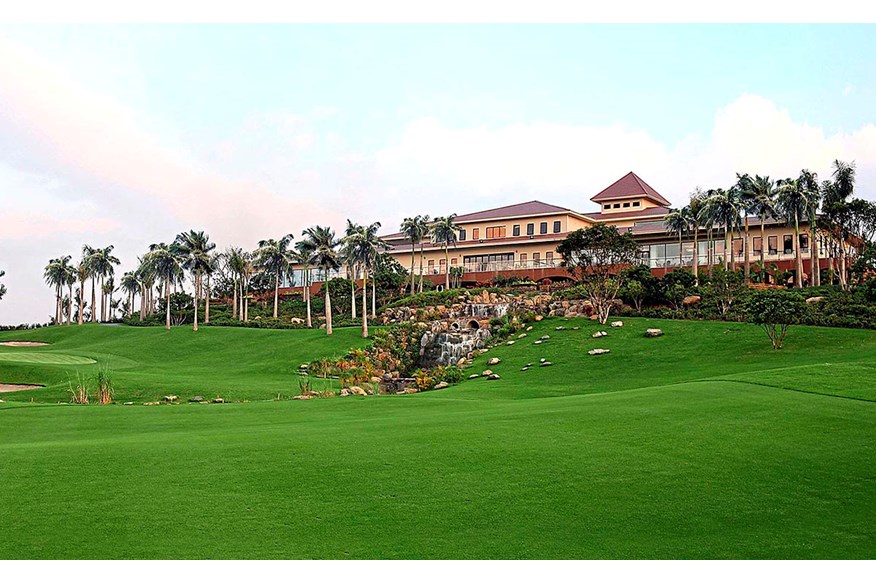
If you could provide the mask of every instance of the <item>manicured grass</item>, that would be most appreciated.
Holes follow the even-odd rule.
[[[227,400],[250,400],[286,397],[299,393],[296,372],[300,364],[322,356],[339,355],[364,342],[358,328],[338,328],[330,337],[320,330],[266,330],[224,327],[202,327],[196,334],[188,327],[174,328],[169,332],[161,328],[90,325],[53,327],[26,331],[0,331],[0,340],[41,341],[50,345],[37,347],[0,347],[0,383],[28,383],[46,385],[44,389],[5,394],[4,399],[50,402],[69,401],[69,382],[76,379],[76,374],[91,375],[101,367],[109,368],[115,388],[115,401],[153,401],[167,394],[175,394],[184,400],[195,395],[211,398],[220,396]]]
[[[596,341],[589,336],[597,327],[588,321],[549,319],[512,347],[501,346],[478,358],[475,370],[480,371],[489,357],[500,356],[500,381],[472,380],[446,390],[411,396],[149,407],[0,404],[0,536],[0,558],[870,558],[876,554],[876,403],[869,401],[876,358],[873,332],[799,327],[791,330],[785,351],[773,352],[761,329],[747,325],[624,319],[625,326]],[[522,364],[548,357],[555,365],[521,372]],[[640,337],[645,328],[656,325],[667,333],[656,340]],[[229,335],[275,333],[301,335],[301,331],[229,331]],[[609,355],[587,356],[586,348],[611,347]],[[212,366],[230,375],[235,363],[217,361]],[[130,334],[117,328],[105,339],[106,347],[120,344],[111,336]],[[163,337],[169,343],[184,345],[190,336]],[[154,377],[183,375],[170,366]],[[552,338],[538,347],[531,343],[545,333]],[[578,331],[554,331],[557,325],[583,327]],[[62,350],[78,355],[72,342]]]

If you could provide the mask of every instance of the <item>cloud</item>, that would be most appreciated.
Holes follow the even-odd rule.
[[[842,94],[843,96],[847,96],[851,94],[853,91],[853,86],[850,84],[846,84],[843,89]]]

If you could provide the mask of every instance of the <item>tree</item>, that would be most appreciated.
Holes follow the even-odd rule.
[[[69,255],[64,257],[53,259],[49,261],[44,270],[44,278],[47,285],[53,287],[55,294],[55,312],[53,320],[55,324],[61,324],[61,316],[62,312],[61,305],[61,292],[62,286],[66,284],[66,264],[71,259]]]
[[[5,285],[1,283],[0,284],[0,300],[2,300],[3,296],[5,296],[7,289]],[[6,276],[5,275],[5,271],[1,270],[0,271],[0,277]]]
[[[705,204],[706,195],[698,186],[690,195],[689,203],[686,208],[689,225],[689,229],[693,235],[693,246],[692,269],[696,285],[699,285],[699,232],[702,226]]]
[[[417,215],[415,219],[418,223],[421,235],[419,241],[420,250],[419,269],[418,292],[423,293],[423,281],[424,245],[430,230],[429,226],[431,221],[429,215]]]
[[[68,288],[66,319],[66,323],[68,326],[72,324],[73,308],[73,286],[76,282],[77,278],[77,267],[68,262],[72,261],[72,256],[66,256],[66,259],[64,263],[64,282]]]
[[[790,325],[798,323],[805,313],[807,308],[806,302],[799,293],[781,290],[758,290],[749,295],[745,303],[744,311],[750,322],[760,325],[770,338],[773,349],[777,350],[782,348],[787,331]]]
[[[431,225],[430,231],[433,243],[439,244],[443,247],[445,254],[445,288],[449,289],[450,285],[450,277],[449,270],[450,266],[449,257],[449,246],[457,243],[460,228],[454,224],[455,213],[445,217],[437,217]]]
[[[303,279],[302,283],[304,300],[306,305],[306,324],[308,328],[312,328],[311,301],[310,296],[311,276],[310,272],[311,268],[310,257],[308,250],[309,246],[304,244],[304,242],[298,242],[295,246],[295,251],[292,257],[293,262],[302,266],[302,273]]]
[[[355,237],[361,231],[362,226],[347,219],[347,225],[341,251],[342,262],[346,265],[350,282],[351,318],[356,319],[356,281],[358,274],[360,262]],[[363,313],[365,312],[366,299],[364,298],[367,294],[366,280],[363,280]],[[365,320],[367,315],[363,314],[363,325],[363,329],[368,329]]]
[[[702,287],[705,299],[715,303],[722,315],[726,314],[745,288],[742,276],[734,270],[729,270],[719,265],[710,275],[707,283]]]
[[[577,230],[567,235],[557,248],[563,259],[563,264],[581,284],[601,324],[606,324],[613,303],[624,282],[624,273],[623,268],[636,262],[639,252],[639,246],[629,232],[619,233],[615,227],[598,223],[590,228]]]
[[[645,287],[642,283],[636,280],[631,280],[626,283],[621,294],[623,298],[633,305],[637,312],[641,310],[643,301],[646,295]]]
[[[796,288],[802,287],[803,273],[803,265],[799,234],[799,225],[801,217],[807,216],[807,204],[805,188],[799,179],[788,178],[777,181],[778,195],[776,205],[779,212],[788,223],[793,225],[795,235],[794,242],[796,254],[796,275],[794,279]]]
[[[363,303],[362,307],[363,317],[363,337],[368,337],[367,322],[367,312],[366,295],[369,271],[372,276],[372,291],[371,304],[372,318],[376,318],[376,269],[377,259],[381,251],[390,248],[388,244],[376,235],[381,226],[378,221],[367,226],[359,226],[346,238],[349,248],[352,260],[362,266],[364,275],[363,284]]]
[[[684,234],[689,230],[690,224],[690,211],[687,207],[671,211],[664,219],[664,226],[669,235],[678,235],[679,241],[679,266],[683,265],[682,240]]]
[[[416,292],[415,287],[415,279],[414,274],[416,246],[422,243],[428,233],[428,229],[427,225],[428,219],[427,215],[424,221],[420,214],[412,218],[405,218],[401,225],[401,233],[406,235],[411,244],[411,260],[410,283],[410,292],[412,295]],[[420,277],[422,281],[422,256],[421,254]]]
[[[839,264],[838,268],[840,284],[843,289],[848,289],[848,281],[846,272],[847,264],[846,244],[851,232],[850,225],[851,215],[848,205],[849,199],[853,196],[854,192],[856,170],[854,162],[850,163],[834,160],[833,167],[832,180],[823,182],[821,192],[823,199],[824,226],[831,236],[831,253],[828,258],[832,270],[834,255]]]
[[[816,286],[820,286],[820,270],[819,253],[818,232],[817,228],[818,220],[818,210],[821,202],[822,192],[818,180],[817,174],[804,169],[801,173],[799,180],[801,184],[805,196],[804,215],[809,220],[810,234],[810,263],[811,285]]]
[[[665,275],[660,282],[663,295],[673,309],[677,310],[681,310],[684,298],[693,292],[696,282],[692,272],[686,269],[677,269]]]
[[[288,268],[292,261],[290,245],[294,237],[292,234],[287,234],[279,240],[269,239],[259,241],[258,248],[255,253],[256,259],[256,266],[268,273],[274,275],[274,297],[273,318],[278,319],[278,307],[279,285],[280,276],[288,271]]]
[[[106,320],[106,303],[107,295],[104,291],[106,278],[114,276],[114,270],[113,265],[120,265],[120,260],[112,255],[114,247],[111,245],[104,248],[91,248],[90,261],[92,272],[92,321],[94,321],[96,313],[95,307],[94,286],[94,279],[100,275],[101,303],[101,321]]]
[[[166,330],[170,330],[171,326],[171,284],[175,281],[179,279],[182,273],[182,268],[179,261],[180,255],[173,243],[169,246],[163,243],[150,245],[150,250],[147,254],[148,262],[159,280],[163,281],[164,285],[166,320]]]
[[[302,234],[304,238],[301,248],[306,254],[309,263],[324,273],[323,283],[327,281],[331,272],[338,269],[340,265],[337,249],[341,242],[335,237],[335,233],[330,227],[314,226],[304,230]],[[323,286],[325,293],[326,335],[332,334],[332,321],[330,292],[327,287]]]
[[[210,271],[210,252],[217,246],[209,240],[209,236],[203,231],[190,230],[177,235],[174,244],[175,249],[180,259],[180,267],[189,271],[192,275],[194,287],[194,293],[193,297],[194,305],[193,331],[198,331],[198,305],[202,290],[203,276]]]
[[[130,318],[133,314],[134,298],[141,290],[141,283],[138,279],[137,275],[135,271],[129,271],[124,273],[120,281],[120,289],[128,295],[127,316]],[[142,309],[142,298],[141,300],[141,311]]]
[[[732,263],[732,233],[740,227],[740,209],[735,189],[725,190],[720,188],[707,190],[704,212],[712,223],[723,226],[725,239],[724,254],[724,267],[730,270]]]

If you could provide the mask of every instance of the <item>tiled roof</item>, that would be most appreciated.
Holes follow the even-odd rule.
[[[575,213],[570,209],[544,203],[540,201],[535,200],[527,202],[496,208],[478,212],[460,215],[455,218],[455,223],[511,217],[526,215],[535,215],[557,213]]]
[[[614,183],[590,199],[598,203],[603,201],[640,196],[644,196],[663,206],[668,206],[672,203],[668,201],[633,172],[629,172],[628,174],[619,179]]]

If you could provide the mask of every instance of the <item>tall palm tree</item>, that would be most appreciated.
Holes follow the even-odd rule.
[[[311,276],[311,269],[310,256],[307,250],[309,246],[300,241],[295,244],[295,251],[292,257],[295,263],[302,266],[302,280],[303,294],[306,306],[306,324],[308,328],[312,328],[311,300],[310,296]]]
[[[7,290],[6,286],[4,284],[0,283],[0,300],[2,300],[3,296],[6,294]],[[6,276],[5,275],[5,271],[1,270],[0,271],[0,277]]]
[[[807,203],[806,196],[799,180],[788,178],[777,181],[778,194],[777,199],[777,209],[788,223],[794,225],[794,245],[796,252],[796,266],[795,287],[802,288],[803,265],[801,250],[799,242],[799,220],[807,214]]]
[[[212,277],[214,273],[221,270],[222,258],[221,253],[214,251],[208,254],[208,260],[205,272],[204,271],[205,283],[205,324],[209,324],[210,320],[210,303],[212,296]]]
[[[128,296],[128,312],[127,316],[130,318],[133,314],[134,302],[134,298],[141,289],[141,283],[138,279],[136,271],[129,271],[124,273],[120,281],[120,287]],[[142,298],[141,300],[141,311],[142,309]]]
[[[419,271],[419,277],[418,292],[423,293],[423,281],[424,245],[427,238],[430,232],[430,228],[431,220],[429,215],[417,215],[415,219],[417,221],[420,232],[419,239],[420,250]]]
[[[64,264],[65,271],[64,276],[64,282],[68,288],[67,304],[66,323],[69,327],[72,321],[73,303],[73,286],[77,279],[77,268],[73,264],[69,263],[72,259],[71,256],[66,256],[66,260]]]
[[[177,235],[174,244],[175,250],[180,260],[180,266],[192,274],[194,286],[194,310],[193,331],[198,331],[198,317],[199,299],[201,295],[203,278],[210,268],[210,252],[216,247],[214,243],[209,241],[209,236],[203,231],[190,230]]]
[[[233,303],[233,311],[232,318],[237,319],[243,317],[242,310],[238,309],[239,300],[242,303],[242,283],[246,265],[246,253],[241,247],[231,247],[225,250],[224,256],[227,268],[232,275]]]
[[[357,252],[355,237],[362,229],[362,226],[347,219],[347,223],[341,251],[343,262],[347,267],[348,271],[348,275],[351,281],[351,315],[354,320],[356,317],[356,285],[355,280],[357,279],[359,264],[359,258]],[[363,310],[366,303],[365,296],[367,296],[367,286],[363,286]],[[368,283],[364,279],[363,282]]]
[[[332,323],[330,291],[327,284],[330,272],[339,268],[340,264],[337,249],[341,242],[335,237],[335,233],[330,227],[314,226],[304,230],[302,234],[304,238],[302,248],[307,255],[308,263],[324,273],[323,286],[325,295],[326,335],[332,334]]]
[[[107,317],[103,319],[113,321],[113,314],[112,305],[113,305],[112,296],[115,289],[114,279],[111,275],[102,285],[102,299],[107,299],[108,312]]]
[[[826,215],[825,219],[831,230],[831,246],[835,249],[839,265],[839,275],[840,285],[844,290],[847,286],[846,261],[846,247],[845,242],[849,234],[848,215],[848,203],[854,192],[856,173],[855,163],[846,163],[835,159],[833,166],[832,180],[823,183],[823,209]]]
[[[363,268],[362,332],[364,338],[368,338],[367,309],[366,295],[369,271],[372,276],[372,290],[371,303],[372,318],[376,318],[376,271],[377,259],[380,251],[389,248],[388,244],[376,235],[382,223],[376,222],[366,226],[361,226],[344,240],[349,247],[352,259]]]
[[[817,215],[821,200],[821,191],[818,179],[817,174],[806,169],[801,171],[798,181],[805,197],[805,203],[804,216],[809,221],[810,233],[809,240],[811,285],[816,286],[820,286],[820,274],[819,255],[817,237]]]
[[[55,294],[55,307],[54,324],[60,324],[61,318],[61,287],[65,284],[66,273],[62,263],[66,258],[57,258],[49,261],[44,270],[44,278],[47,285],[53,287]]]
[[[412,296],[416,292],[415,285],[415,268],[416,246],[421,244],[427,233],[426,225],[421,221],[421,216],[417,215],[418,216],[405,218],[402,223],[400,229],[402,234],[406,235],[411,244],[411,259],[410,282],[410,292]],[[421,263],[421,278],[422,276],[422,261]]]
[[[182,273],[182,268],[180,264],[180,257],[173,243],[169,246],[163,243],[150,245],[150,250],[146,256],[158,280],[162,281],[163,285],[166,305],[166,330],[170,331],[171,325],[170,312],[170,306],[171,286],[174,281],[177,281]]]
[[[455,213],[448,216],[436,218],[432,224],[430,230],[432,242],[439,244],[444,248],[445,254],[445,288],[449,289],[450,285],[449,274],[450,270],[449,255],[449,246],[457,243],[460,228],[454,224]]]
[[[690,195],[689,203],[686,207],[690,230],[693,234],[693,246],[692,269],[695,280],[695,285],[699,287],[699,250],[698,246],[699,232],[702,225],[705,206],[705,200],[706,196],[700,187],[696,187]]]
[[[743,251],[744,253],[744,278],[745,282],[750,282],[751,277],[750,260],[750,251],[751,245],[749,227],[749,215],[755,213],[758,206],[758,192],[755,184],[755,180],[748,173],[741,175],[737,173],[737,182],[735,186],[735,190],[738,195],[738,204],[743,215],[744,229]]]
[[[740,216],[738,203],[732,190],[718,189],[707,190],[707,196],[704,212],[714,224],[723,226],[725,239],[724,254],[724,264],[726,269],[731,269],[732,245],[731,239],[733,231],[738,229],[740,224]]]
[[[141,298],[139,320],[144,321],[145,317],[153,313],[154,304],[152,295],[157,276],[154,270],[154,267],[147,256],[138,259],[139,263],[136,273],[136,276],[139,281],[141,286],[140,293]]]
[[[92,248],[89,246],[84,246],[83,253],[87,254],[89,267],[90,265],[92,284],[92,321],[96,322],[96,312],[95,283],[98,276],[100,277],[100,288],[102,292],[101,299],[101,320],[106,320],[105,302],[106,296],[103,292],[106,277],[112,277],[114,273],[113,265],[120,265],[120,260],[111,254],[115,246],[110,245],[104,248]]]
[[[754,196],[748,203],[746,211],[759,217],[761,236],[761,261],[765,261],[766,256],[768,249],[767,239],[765,233],[765,225],[768,217],[773,217],[778,213],[775,209],[775,186],[772,180],[767,176],[756,175],[750,182],[749,187]]]
[[[278,319],[278,310],[279,280],[281,275],[286,273],[291,262],[291,251],[289,247],[294,237],[292,234],[287,234],[279,240],[269,239],[259,241],[256,253],[256,265],[261,269],[274,275],[275,279],[273,318]]]
[[[87,273],[88,278],[91,279],[91,322],[96,322],[97,316],[94,308],[96,304],[96,295],[95,291],[96,279],[98,275],[96,266],[98,253],[98,249],[85,244],[82,249],[83,258],[82,263]]]
[[[683,265],[682,242],[683,235],[688,231],[690,226],[689,215],[689,210],[687,207],[671,211],[664,219],[664,226],[669,235],[678,235],[679,241],[679,266]]]

